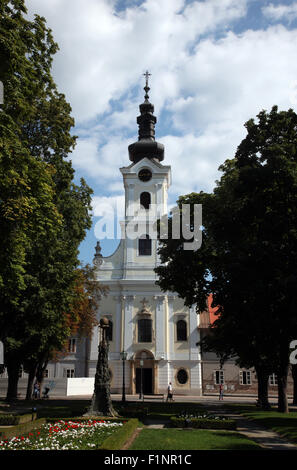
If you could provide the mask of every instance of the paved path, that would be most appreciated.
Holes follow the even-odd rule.
[[[218,410],[218,405],[212,408],[209,408],[209,412],[217,413],[218,414],[222,414],[226,417],[236,420],[237,425],[236,430],[250,439],[256,442],[264,448],[272,450],[297,450],[297,445],[294,444],[281,437],[279,434],[264,427],[252,420],[247,419],[240,415],[230,412],[223,410]]]
[[[254,422],[235,415],[229,415],[229,417],[236,420],[237,424],[237,431],[260,445],[264,448],[272,450],[297,450],[297,446],[289,442],[285,439],[280,436],[275,432],[269,430],[260,426]]]

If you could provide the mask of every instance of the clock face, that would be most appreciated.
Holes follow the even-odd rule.
[[[152,177],[152,172],[148,169],[143,169],[138,172],[138,177],[141,181],[145,182],[149,181]]]

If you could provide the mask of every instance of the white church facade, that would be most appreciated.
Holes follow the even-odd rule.
[[[146,82],[144,103],[140,105],[140,115],[137,119],[139,127],[139,141],[129,146],[130,165],[121,168],[125,193],[125,216],[121,224],[122,236],[121,241],[115,253],[108,257],[102,257],[98,250],[93,261],[97,268],[97,280],[110,289],[108,295],[101,300],[98,318],[107,317],[111,323],[109,334],[109,360],[111,375],[111,392],[120,393],[122,389],[122,365],[121,352],[127,352],[125,364],[125,377],[126,393],[139,394],[142,380],[143,393],[148,394],[164,393],[167,389],[168,383],[172,382],[175,393],[200,395],[202,390],[201,358],[197,346],[199,340],[198,321],[199,317],[194,308],[185,307],[182,300],[172,293],[163,293],[156,283],[157,278],[154,269],[159,263],[157,251],[157,239],[153,236],[155,219],[168,213],[167,202],[168,190],[171,184],[171,167],[161,163],[164,157],[164,146],[154,140],[154,130],[156,118],[153,114],[154,107],[148,100],[148,85]],[[99,334],[97,329],[93,334],[87,363],[89,377],[95,375],[97,359]]]

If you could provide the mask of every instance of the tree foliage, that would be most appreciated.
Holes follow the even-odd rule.
[[[296,302],[297,220],[297,116],[293,110],[279,111],[275,105],[270,113],[263,111],[258,114],[256,122],[252,119],[246,123],[247,134],[237,149],[234,159],[226,161],[220,168],[222,175],[212,194],[192,194],[179,198],[178,204],[181,210],[183,204],[203,204],[203,243],[201,249],[190,254],[183,251],[183,240],[162,240],[160,250],[162,265],[155,270],[160,277],[159,284],[163,290],[173,290],[186,300],[187,305],[197,304],[199,311],[204,310],[207,295],[213,293],[213,305],[218,306],[220,316],[213,331],[215,337],[207,343],[222,354],[237,354],[242,363],[264,368],[266,376],[272,370],[277,373],[279,385],[279,409],[287,411],[286,388],[290,341],[297,336],[297,318],[293,308]]]
[[[74,122],[71,116],[71,108],[63,94],[59,93],[51,74],[53,57],[58,48],[44,18],[36,15],[33,21],[27,20],[24,0],[0,0],[0,79],[4,85],[4,104],[0,117],[1,159],[0,163],[1,185],[1,216],[3,220],[2,244],[0,258],[4,261],[0,268],[1,302],[0,324],[1,335],[4,341],[8,371],[15,371],[21,362],[50,348],[59,348],[71,330],[66,321],[65,312],[70,312],[77,278],[78,248],[91,224],[90,212],[92,191],[82,179],[79,185],[74,184],[74,170],[68,157],[74,148],[76,138],[71,132]]]

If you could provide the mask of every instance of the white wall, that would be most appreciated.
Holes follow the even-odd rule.
[[[67,381],[67,393],[66,391],[67,396],[84,395],[93,395],[94,389],[94,383],[95,377],[90,377],[92,378],[68,378]]]

